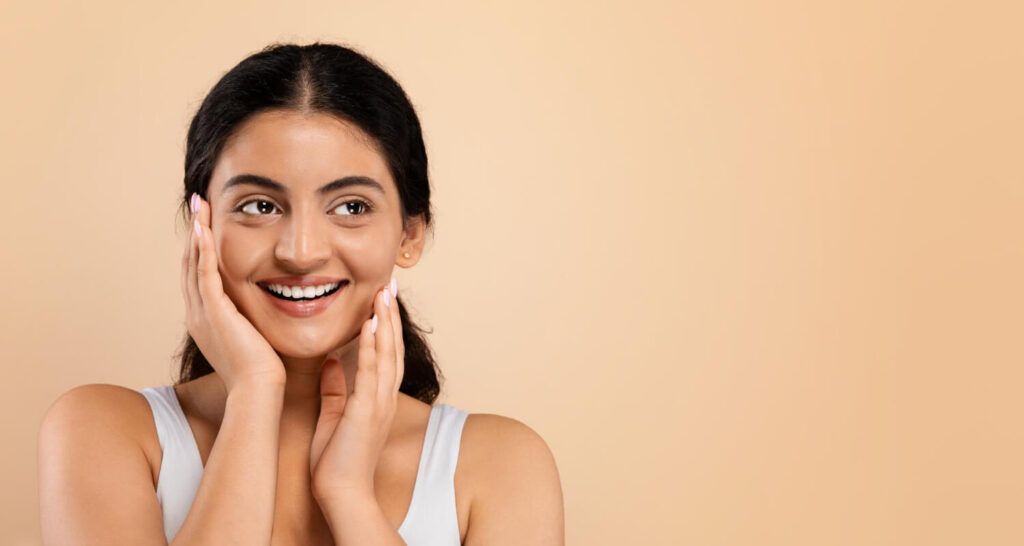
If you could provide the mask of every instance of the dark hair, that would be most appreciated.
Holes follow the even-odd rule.
[[[187,226],[190,215],[188,201],[193,191],[205,198],[214,166],[225,142],[242,123],[256,113],[271,109],[287,109],[305,112],[324,112],[356,125],[371,137],[385,159],[398,190],[403,226],[407,227],[410,218],[421,215],[426,227],[432,228],[427,159],[419,121],[412,105],[400,85],[377,63],[347,46],[317,42],[309,45],[272,44],[243,60],[224,75],[204,98],[188,129],[185,156],[184,191],[179,210]],[[432,405],[439,393],[438,369],[424,335],[425,331],[411,321],[406,306],[396,297],[402,325],[405,354],[405,370],[399,391]],[[214,371],[187,331],[181,349],[174,356],[181,359],[177,384],[193,380]]]

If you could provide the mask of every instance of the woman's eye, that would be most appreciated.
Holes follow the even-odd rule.
[[[346,201],[333,210],[342,210],[346,211],[343,215],[357,216],[366,214],[372,208],[367,202],[358,199],[354,200]],[[362,212],[355,212],[360,211]]]
[[[250,216],[260,216],[273,213],[278,207],[269,201],[261,199],[255,199],[246,202],[236,208],[236,210]],[[358,199],[354,199],[345,202],[336,207],[334,211],[342,211],[339,215],[348,216],[355,216],[364,215],[374,208],[368,202]]]
[[[260,211],[270,212],[277,208],[275,204],[265,200],[257,200],[248,201],[236,209],[236,210],[244,212],[249,215],[264,215]],[[248,208],[249,212],[246,212]]]

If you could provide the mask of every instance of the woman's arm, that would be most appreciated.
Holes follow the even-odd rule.
[[[238,385],[227,396],[225,414],[189,513],[171,544],[175,546],[190,544],[269,544],[272,531],[277,482],[280,422],[285,388],[283,384]]]
[[[539,546],[565,546],[563,497],[557,467],[552,453],[543,438],[528,426],[514,419],[494,414],[470,414],[464,426],[460,456],[466,455],[466,463],[472,470],[468,478],[474,481],[468,527],[464,546],[494,546],[527,544]]]
[[[387,546],[405,546],[406,544],[397,531],[393,528],[380,507],[374,495],[353,495],[332,499],[319,499],[318,503],[329,525],[334,542],[337,546],[362,545]]]
[[[154,488],[152,467],[139,441],[145,423],[147,402],[141,394],[121,386],[106,384],[88,384],[74,387],[57,398],[48,409],[40,425],[38,441],[38,467],[40,523],[43,545],[86,544],[124,544],[166,546],[161,510]]]
[[[143,426],[151,426],[151,416],[145,409],[147,402],[139,393],[117,385],[91,384],[73,388],[52,403],[41,423],[38,442],[40,515],[43,544],[101,544],[166,545],[161,509],[155,493],[151,467],[140,444]],[[270,544],[277,473],[279,423],[283,400],[284,385],[239,386],[229,395],[222,424],[189,513],[172,542],[174,546],[192,544]]]

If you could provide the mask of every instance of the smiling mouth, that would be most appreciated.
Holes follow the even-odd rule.
[[[304,295],[296,297],[294,296],[287,296],[279,291],[276,292],[267,285],[262,284],[258,284],[261,288],[271,296],[277,299],[292,302],[299,302],[312,301],[329,296],[343,288],[349,282],[346,280],[338,283],[332,288],[319,295],[314,295],[311,297],[307,297]]]

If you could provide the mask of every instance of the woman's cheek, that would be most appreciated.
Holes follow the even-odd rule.
[[[357,237],[347,237],[339,240],[338,247],[348,269],[356,282],[364,285],[379,282],[383,283],[389,280],[394,266],[394,248],[386,239],[379,234],[375,235],[368,231],[365,236]]]
[[[234,234],[229,230],[224,230],[217,239],[219,269],[225,293],[239,306],[245,307],[245,295],[247,288],[259,288],[254,284],[258,279],[252,277],[257,273],[268,269],[262,262],[269,255],[272,260],[272,246],[268,254],[261,241],[255,240],[250,236],[245,237]]]

